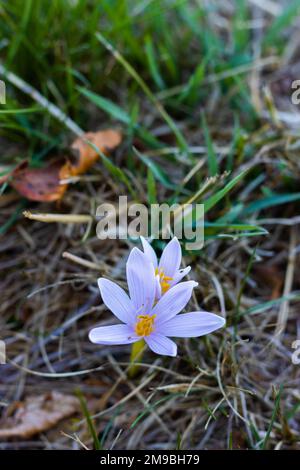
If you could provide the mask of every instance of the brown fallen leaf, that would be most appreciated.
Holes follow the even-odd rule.
[[[27,162],[20,167],[18,167],[13,171],[10,183],[20,194],[30,200],[37,201],[47,201],[49,202],[61,199],[67,188],[67,184],[60,184],[61,176],[61,170],[66,167],[66,165],[70,166],[68,162],[64,163],[57,161],[48,165],[47,167],[30,169]]]
[[[99,159],[99,155],[96,149],[89,145],[86,141],[87,140],[93,144],[103,153],[107,154],[120,144],[122,137],[120,132],[110,129],[101,131],[95,132],[88,132],[81,137],[76,139],[71,146],[71,150],[72,158],[60,159],[52,162],[44,168],[28,168],[28,161],[23,161],[12,171],[0,179],[0,183],[7,182],[23,196],[30,200],[50,202],[60,200],[63,196],[68,186],[67,183],[60,182],[71,177],[77,176],[84,173]]]
[[[10,409],[10,416],[4,417],[4,422],[0,423],[0,439],[5,440],[5,439],[16,438],[29,439],[33,436],[39,433],[44,432],[56,425],[59,421],[72,415],[80,409],[79,402],[77,398],[71,395],[66,395],[55,391],[37,396],[27,397],[24,402],[15,402]]]
[[[74,176],[85,173],[99,158],[99,156],[95,149],[84,140],[85,139],[89,141],[98,148],[103,153],[107,154],[121,143],[122,137],[120,132],[110,129],[97,132],[91,132],[84,134],[83,138],[76,139],[71,146],[71,152],[75,155],[76,162],[72,164],[72,172]]]
[[[19,170],[21,170],[28,167],[28,161],[26,160],[22,160],[21,162],[16,165],[13,169],[8,170],[7,167],[4,166],[0,168],[0,170],[1,174],[2,172],[4,173],[0,178],[0,184],[2,184],[10,180],[13,174]]]

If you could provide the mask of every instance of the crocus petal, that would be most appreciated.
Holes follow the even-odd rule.
[[[116,345],[129,344],[134,342],[139,339],[134,332],[133,328],[127,325],[123,325],[115,325],[99,327],[92,329],[89,333],[89,337],[90,341],[97,344],[110,345]]]
[[[98,284],[103,301],[108,308],[121,321],[132,325],[135,321],[136,315],[136,310],[133,303],[123,289],[113,282],[109,280],[104,278],[98,279]]]
[[[145,238],[141,236],[140,238],[142,243],[143,249],[145,254],[149,260],[153,264],[154,268],[157,268],[158,264],[158,262],[156,254],[154,250],[150,244]]]
[[[162,292],[160,280],[159,276],[157,274],[156,279],[156,284],[155,299],[157,300],[161,298]]]
[[[169,277],[173,277],[179,268],[181,261],[182,256],[180,243],[175,236],[166,246],[163,251],[160,261],[159,268],[163,270],[164,274]]]
[[[181,314],[174,317],[168,321],[162,324],[159,328],[159,333],[167,336],[176,337],[198,337],[212,332],[224,326],[225,322],[224,318],[208,312],[202,311],[200,312],[194,312]]]
[[[183,277],[184,277],[190,272],[191,268],[189,265],[188,267],[187,267],[183,269],[178,270],[175,274],[172,281],[170,283],[171,286],[175,285],[179,282],[180,282]]]
[[[165,336],[162,335],[157,333],[153,333],[149,336],[144,338],[150,349],[154,352],[161,355],[173,356],[173,357],[177,355],[177,345],[171,340]]]
[[[181,311],[182,311],[190,299],[192,294],[193,288],[197,286],[197,283],[193,281],[187,281],[179,284],[171,288],[166,292],[152,309],[152,314],[158,315],[157,316],[155,323],[157,326],[169,320]]]
[[[166,276],[173,277],[179,268],[181,261],[181,247],[177,237],[174,237],[167,245],[164,249],[161,256],[159,264],[159,268],[163,270],[163,271]]]
[[[137,248],[133,248],[129,256],[126,266],[127,280],[130,296],[131,299],[136,309],[137,313],[141,314],[149,312],[154,302],[156,287],[155,272],[153,264],[148,259],[144,253]]]

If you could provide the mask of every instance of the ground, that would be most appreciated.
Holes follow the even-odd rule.
[[[1,184],[1,263],[1,339],[6,343],[7,365],[0,365],[0,429],[4,430],[27,398],[45,395],[51,401],[51,391],[78,397],[78,409],[43,432],[0,439],[0,449],[260,449],[299,449],[300,429],[300,365],[292,360],[299,327],[300,274],[298,267],[299,245],[299,106],[292,98],[294,81],[300,79],[299,32],[300,1],[155,1],[85,1],[23,2],[18,0],[1,2],[0,72],[6,86],[6,105],[0,105],[1,175],[5,175],[26,158],[31,168],[45,168],[54,157],[66,156],[79,130],[92,131],[111,128],[122,132],[122,142],[105,160],[102,153],[97,162],[69,186],[60,202],[35,202],[24,197],[12,188],[9,180]],[[88,341],[88,332],[94,325],[109,324],[112,317],[101,301],[96,279],[104,275],[125,287],[125,265],[130,249],[139,243],[134,240],[99,240],[93,223],[45,223],[24,218],[24,209],[36,213],[95,215],[95,208],[103,202],[117,203],[119,194],[138,202],[196,202],[205,204],[205,246],[199,251],[184,251],[184,263],[193,267],[190,277],[199,283],[188,310],[204,309],[227,317],[226,328],[204,338],[178,341],[179,355],[175,358],[165,358],[146,351],[135,377],[128,377],[130,346],[97,346]],[[37,97],[33,89],[58,107],[58,115]],[[153,244],[159,255],[165,243],[158,240]]]

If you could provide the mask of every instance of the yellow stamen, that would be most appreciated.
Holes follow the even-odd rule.
[[[156,267],[155,274],[159,276],[159,279],[162,291],[163,294],[167,292],[171,286],[170,285],[170,281],[174,280],[172,279],[174,278],[165,275],[162,269],[157,268]]]
[[[154,331],[154,327],[153,326],[156,315],[152,315],[145,314],[147,315],[138,315],[138,320],[135,326],[135,333],[139,336],[148,336]]]

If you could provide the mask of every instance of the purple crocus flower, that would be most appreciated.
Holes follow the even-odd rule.
[[[183,279],[190,271],[191,267],[189,266],[183,269],[180,268],[182,257],[181,247],[177,237],[174,237],[166,246],[163,251],[159,262],[158,262],[157,256],[154,250],[147,240],[143,237],[140,236],[144,252],[147,257],[154,267],[157,281],[156,294],[156,299],[158,299],[170,289]]]
[[[223,318],[208,312],[194,312],[178,315],[185,307],[191,297],[193,289],[198,283],[191,281],[182,282],[168,290],[159,301],[155,303],[156,282],[154,266],[149,261],[146,255],[135,247],[131,252],[126,265],[127,279],[130,297],[116,283],[101,277],[98,282],[103,302],[123,324],[99,327],[92,329],[89,334],[89,338],[93,343],[107,345],[129,344],[144,339],[151,350],[158,354],[172,356],[177,356],[177,345],[168,337],[198,337],[209,333],[223,326],[225,322]]]

